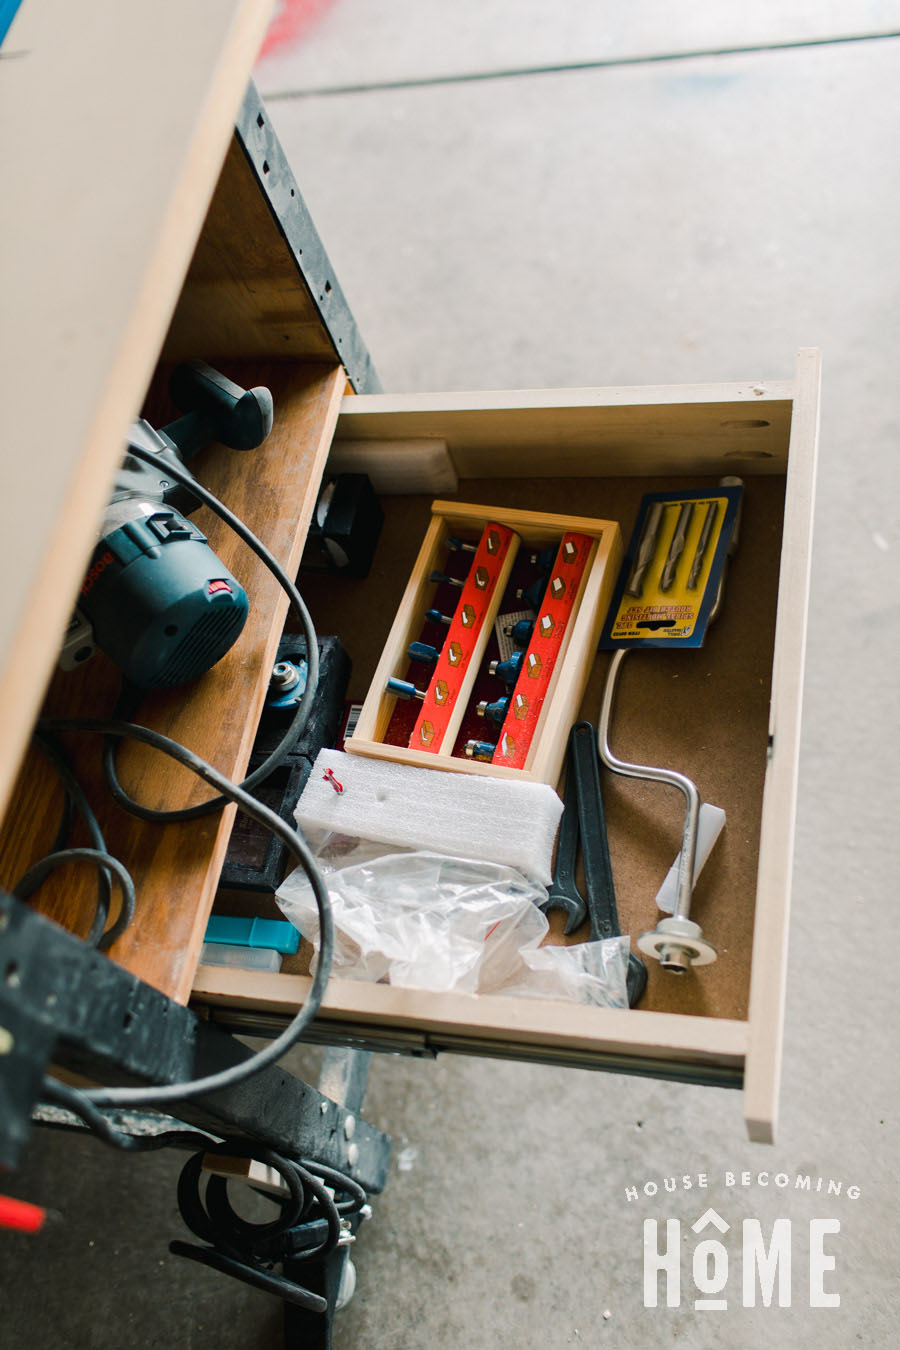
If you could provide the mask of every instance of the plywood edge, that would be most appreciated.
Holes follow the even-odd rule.
[[[518,769],[476,760],[445,755],[437,756],[428,752],[378,741],[362,739],[355,732],[353,737],[345,742],[344,749],[349,753],[428,769],[503,778],[518,782],[533,782],[544,781],[526,769]]]
[[[68,621],[83,566],[95,541],[96,525],[123,450],[124,436],[147,387],[233,131],[234,121],[271,11],[271,0],[242,0],[224,37],[192,127],[185,129],[182,157],[156,243],[141,276],[136,299],[117,346],[117,354],[99,386],[82,441],[67,457],[68,486],[58,518],[46,526],[47,544],[30,578],[22,577],[18,585],[21,600],[11,639],[0,657],[0,725],[4,726],[0,771],[0,811],[2,815]],[[21,520],[30,520],[33,501],[22,502]],[[205,72],[192,72],[191,79],[203,78]],[[26,5],[22,18],[32,18]]]
[[[476,1040],[601,1052],[657,1059],[661,1056],[687,1061],[741,1067],[746,1051],[747,1025],[741,1021],[632,1010],[604,1009],[546,1000],[489,995],[439,993],[333,978],[327,986],[320,1017],[332,1021],[369,1022],[374,1026],[403,1028],[424,1033],[457,1035]],[[200,966],[192,989],[195,1001],[214,1006],[251,1009],[256,1012],[292,1015],[307,996],[312,982],[306,976],[240,971],[222,967]]]
[[[565,653],[561,654],[548,695],[546,706],[547,715],[539,731],[537,751],[526,765],[538,780],[555,784],[559,777],[567,750],[569,729],[576,720],[595,659],[600,634],[609,606],[624,551],[618,524],[612,523],[597,540],[594,557],[578,597],[576,615]],[[566,686],[560,691],[559,682],[565,669]]]
[[[505,508],[437,499],[432,504],[432,515],[441,517],[451,524],[466,524],[479,525],[485,521],[495,521],[514,530],[527,542],[529,536],[540,539],[543,534],[562,534],[566,532],[578,532],[599,538],[611,531],[618,532],[618,522],[598,518],[573,516],[560,513],[535,512],[514,508]]]
[[[329,473],[367,473],[378,495],[400,495],[456,492],[458,485],[458,478],[445,440],[434,438],[421,437],[394,441],[379,441],[376,448],[370,441],[339,440],[333,445],[327,468]]]
[[[337,445],[345,438],[358,445],[370,444],[372,465],[379,465],[382,445],[407,438],[432,437],[446,441],[456,472],[461,479],[504,476],[563,477],[629,476],[634,473],[635,455],[639,453],[644,473],[667,474],[673,445],[684,458],[684,473],[782,474],[785,470],[788,451],[792,385],[662,386],[639,389],[492,391],[445,395],[363,396],[344,402],[337,430]]]
[[[326,390],[323,413],[317,432],[310,470],[296,505],[296,527],[289,551],[282,564],[289,576],[296,576],[330,447],[346,376],[341,366],[322,367],[322,382]],[[212,910],[219,878],[227,853],[236,812],[230,807],[222,811],[218,824],[215,846],[206,875],[178,981],[165,990],[178,1002],[186,1003],[190,995],[192,979],[197,966],[208,919]],[[289,604],[287,595],[280,588],[272,606],[269,634],[263,650],[260,668],[263,673],[247,706],[247,716],[235,776],[238,780],[247,770],[268,687],[268,674],[274,663]]]
[[[760,1142],[774,1142],[781,1069],[787,970],[789,908],[792,873],[815,486],[819,412],[820,356],[816,349],[802,349],[798,354],[785,506],[784,539],[778,597],[778,619],[774,652],[770,731],[770,757],[764,793],[760,843],[760,857],[749,1000],[748,1044],[745,1077],[744,1109],[750,1138]]]
[[[517,411],[536,412],[543,409],[730,403],[754,404],[777,401],[790,402],[794,388],[793,381],[761,381],[755,382],[672,385],[589,387],[562,389],[489,390],[434,393],[359,395],[344,400],[336,440],[366,437],[363,421],[374,415],[393,416],[410,413]]]

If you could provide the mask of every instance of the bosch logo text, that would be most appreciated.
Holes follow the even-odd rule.
[[[86,575],[80,592],[82,596],[87,595],[106,568],[115,562],[114,554],[109,549],[92,564]]]

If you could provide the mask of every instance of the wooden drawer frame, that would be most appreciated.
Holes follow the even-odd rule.
[[[818,415],[819,358],[815,349],[800,351],[793,382],[637,389],[409,396],[363,396],[344,399],[336,438],[369,442],[373,465],[377,465],[380,443],[427,437],[445,441],[459,476],[508,472],[579,475],[682,475],[740,473],[746,477],[784,475],[784,515],[753,934],[748,1016],[746,1020],[638,1010],[615,1011],[512,998],[429,993],[332,979],[316,1026],[323,1039],[422,1052],[445,1050],[534,1059],[693,1081],[744,1086],[747,1128],[753,1140],[772,1140],[775,1125],[780,1067]],[[231,1025],[256,1026],[288,1016],[306,996],[309,980],[298,974],[262,975],[207,967],[198,970],[193,995]]]

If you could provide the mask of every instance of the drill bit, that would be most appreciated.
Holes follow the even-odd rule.
[[[688,502],[681,505],[675,529],[661,577],[660,584],[660,590],[666,592],[670,589],[674,581],[678,563],[683,552],[694,509],[693,502]]]
[[[687,589],[691,590],[696,589],[707,549],[717,517],[719,508],[718,502],[711,502],[708,506],[704,521],[687,582]]]
[[[653,502],[648,511],[635,562],[626,589],[627,594],[638,598],[642,593],[645,574],[653,556],[663,515],[663,502]]]

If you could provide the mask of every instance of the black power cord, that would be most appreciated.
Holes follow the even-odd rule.
[[[106,934],[98,945],[102,948],[109,945],[119,933],[127,927],[134,915],[136,900],[134,883],[129,872],[121,862],[105,850],[84,848],[68,848],[47,855],[29,869],[17,882],[12,892],[16,898],[25,901],[55,869],[73,862],[86,861],[96,864],[105,873],[115,873],[123,897],[119,916],[114,927]],[[107,914],[102,906],[98,906],[97,917],[104,923]]]
[[[109,855],[99,824],[75,776],[63,748],[45,733],[36,732],[35,740],[61,777],[66,792],[61,822],[49,854],[20,878],[13,890],[19,898],[26,899],[55,867],[89,856],[82,852],[75,856],[62,849],[71,827],[73,808],[82,816],[96,852],[90,858],[100,866],[97,909],[85,942],[106,951],[123,933],[134,916],[135,896],[133,881]],[[187,471],[167,463],[167,473],[213,510],[263,562],[285,591],[303,629],[307,652],[307,683],[295,713],[281,741],[261,765],[238,786],[250,792],[283,762],[304,732],[316,693],[319,675],[318,643],[310,614],[296,586],[270,551],[237,516]],[[147,807],[130,797],[118,780],[115,762],[118,739],[108,736],[103,755],[104,770],[109,790],[115,801],[129,813],[152,823],[171,823],[196,819],[221,809],[230,798],[223,790],[214,798],[191,807],[167,811]],[[112,719],[130,721],[144,692],[127,683],[123,685]],[[115,923],[104,933],[110,902],[110,879],[113,872],[121,881],[123,903]],[[134,446],[129,451],[137,458],[154,466],[157,461],[152,453]]]
[[[45,1075],[42,1086],[41,1099],[66,1110],[79,1118],[98,1139],[119,1151],[137,1153],[157,1151],[169,1147],[181,1147],[195,1149],[199,1146],[214,1147],[221,1141],[196,1129],[166,1130],[155,1134],[133,1135],[117,1129],[108,1118],[87,1096],[82,1090]]]
[[[301,1036],[318,1011],[330,973],[334,948],[334,927],[327,889],[305,840],[274,812],[187,748],[156,731],[134,724],[95,718],[51,718],[39,720],[38,729],[52,734],[95,733],[120,739],[133,739],[160,750],[196,774],[230,801],[236,802],[242,811],[268,828],[280,838],[305,872],[313,890],[320,922],[320,944],[319,959],[307,1001],[280,1035],[243,1063],[190,1082],[152,1087],[93,1089],[82,1094],[96,1105],[115,1106],[151,1106],[183,1100],[231,1087],[280,1058]]]
[[[133,917],[135,905],[135,889],[132,879],[120,862],[110,856],[98,821],[76,776],[64,748],[52,737],[36,730],[32,739],[58,774],[65,792],[63,813],[50,853],[29,869],[12,888],[12,893],[26,901],[51,871],[67,862],[85,859],[97,862],[99,870],[97,907],[89,931],[84,940],[89,945],[105,950],[124,932]],[[64,847],[70,832],[75,812],[81,816],[91,840],[92,849],[80,851],[74,855]],[[113,874],[119,877],[123,901],[117,920],[105,931],[111,898],[110,881]]]
[[[326,1300],[272,1271],[272,1263],[286,1258],[327,1257],[338,1245],[343,1232],[342,1215],[358,1213],[367,1202],[365,1190],[351,1178],[323,1164],[293,1161],[259,1144],[222,1141],[192,1130],[167,1130],[155,1135],[133,1136],[117,1129],[99,1107],[158,1106],[233,1087],[281,1057],[300,1037],[320,1007],[332,964],[334,933],[328,891],[303,837],[250,794],[286,757],[303,732],[315,697],[319,671],[318,643],[309,613],[296,587],[269,551],[235,515],[187,473],[167,464],[167,471],[219,515],[248,545],[276,577],[301,620],[307,647],[307,684],[286,735],[262,765],[238,786],[193,752],[168,737],[123,718],[41,719],[36,732],[37,741],[57,769],[66,789],[63,817],[51,853],[21,877],[15,892],[25,899],[52,870],[69,862],[91,860],[101,868],[98,907],[89,937],[106,947],[125,929],[135,910],[134,885],[125,867],[108,853],[98,823],[55,735],[84,732],[104,735],[104,771],[113,798],[129,812],[145,820],[164,823],[191,820],[212,813],[230,801],[281,838],[306,873],[314,893],[320,920],[320,956],[307,1001],[280,1036],[242,1063],[190,1082],[141,1088],[105,1088],[83,1091],[45,1077],[43,1097],[75,1114],[103,1141],[123,1151],[142,1152],[169,1147],[204,1147],[187,1161],[178,1184],[178,1203],[187,1226],[211,1245],[203,1249],[183,1243],[171,1243],[171,1251],[227,1272],[309,1310],[327,1311]],[[173,811],[157,811],[133,800],[119,784],[115,764],[116,747],[124,739],[135,739],[167,754],[216,789],[219,795],[196,806]],[[211,1152],[238,1154],[265,1162],[281,1174],[290,1194],[275,1222],[250,1225],[229,1204],[226,1180],[213,1174],[207,1181],[205,1204],[199,1193],[204,1157]],[[63,849],[74,809],[80,810],[96,848]],[[119,881],[123,901],[117,923],[104,935],[112,875]],[[135,710],[139,693],[124,685],[116,712]],[[131,447],[136,457],[153,464],[153,455]],[[306,1222],[300,1238],[292,1230]],[[331,1190],[347,1197],[338,1202]]]
[[[183,1166],[178,1182],[177,1198],[180,1214],[189,1230],[210,1246],[201,1248],[177,1241],[170,1243],[170,1251],[226,1273],[302,1307],[324,1314],[327,1300],[273,1270],[273,1266],[289,1257],[294,1262],[327,1257],[338,1247],[344,1230],[344,1216],[359,1213],[368,1200],[365,1190],[355,1180],[333,1168],[312,1161],[291,1159],[258,1142],[245,1140],[220,1140],[197,1130],[165,1130],[156,1134],[135,1136],[118,1129],[82,1091],[45,1076],[41,1098],[78,1116],[99,1139],[122,1152],[145,1153],[172,1147],[196,1150]],[[229,1200],[227,1178],[210,1170],[209,1159],[218,1156],[241,1157],[262,1162],[280,1175],[288,1192],[284,1197],[270,1196],[281,1210],[274,1220],[254,1224],[238,1214]],[[204,1171],[207,1175],[205,1196],[200,1192]],[[338,1201],[332,1192],[346,1194],[346,1200]]]
[[[332,1204],[338,1218],[359,1212],[368,1202],[367,1192],[355,1179],[329,1166],[307,1159],[295,1161],[263,1145],[245,1139],[224,1140],[197,1129],[164,1130],[154,1134],[132,1135],[117,1129],[105,1114],[83,1091],[45,1074],[41,1094],[42,1100],[63,1108],[76,1116],[103,1142],[122,1152],[152,1152],[168,1147],[203,1148],[196,1156],[203,1159],[207,1154],[244,1157],[267,1163],[283,1177],[291,1194],[296,1195],[303,1202],[287,1216],[294,1224],[307,1214],[312,1201],[304,1196],[304,1188],[324,1208]],[[291,1225],[278,1220],[275,1225],[266,1225],[267,1233],[281,1232]],[[345,1193],[348,1199],[337,1202],[327,1188]],[[195,1233],[202,1237],[207,1235],[189,1223]],[[248,1225],[255,1230],[260,1225]]]
[[[285,758],[305,727],[316,694],[319,672],[318,644],[311,618],[297,588],[271,553],[243,522],[186,471],[167,462],[166,472],[219,515],[265,564],[285,590],[303,625],[307,649],[307,683],[292,722],[281,742],[258,769],[239,786],[186,747],[160,733],[120,718],[41,718],[36,727],[37,740],[57,768],[72,799],[84,817],[96,849],[56,851],[29,870],[19,883],[19,894],[29,894],[50,871],[66,862],[89,859],[99,864],[102,877],[117,876],[124,896],[118,921],[102,941],[107,946],[120,933],[134,912],[134,887],[124,866],[108,854],[100,829],[61,749],[52,738],[58,735],[83,732],[101,734],[107,739],[104,759],[108,783],[115,800],[130,813],[154,823],[180,822],[203,817],[230,802],[278,836],[306,873],[314,894],[320,921],[320,955],[307,1001],[280,1035],[242,1063],[189,1082],[136,1088],[100,1088],[78,1093],[78,1099],[86,1105],[142,1107],[174,1102],[233,1087],[276,1060],[296,1043],[318,1011],[330,973],[334,946],[334,931],[328,891],[304,838],[250,793]],[[162,751],[216,789],[218,795],[195,806],[172,811],[157,811],[131,799],[118,782],[114,764],[116,747],[122,739],[133,739]],[[147,464],[156,465],[156,456],[136,446],[129,451]],[[107,916],[101,899],[98,909],[101,930]],[[124,690],[119,702],[132,699],[132,692]]]

